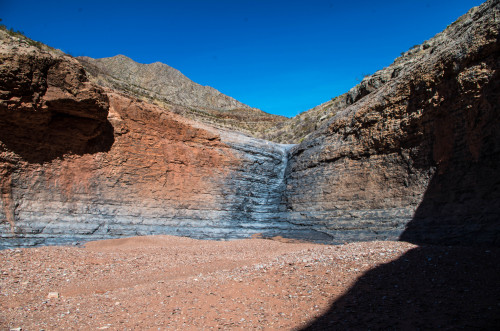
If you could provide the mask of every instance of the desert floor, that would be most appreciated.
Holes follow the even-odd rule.
[[[419,246],[403,242],[367,242],[333,246],[259,239],[218,242],[167,236],[153,236],[91,242],[82,247],[47,247],[0,250],[0,329],[45,330],[68,329],[94,330],[167,329],[294,329],[332,330],[361,329],[427,330],[432,329],[497,329],[500,325],[500,249],[459,247]]]

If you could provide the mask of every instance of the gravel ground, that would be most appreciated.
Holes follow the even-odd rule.
[[[294,329],[394,329],[398,330],[439,329],[496,329],[500,324],[500,271],[499,264],[500,250],[491,248],[421,247],[403,242],[368,242],[332,246],[258,239],[239,240],[226,242],[205,241],[169,236],[153,236],[91,242],[82,247],[43,247],[0,251],[0,329],[45,330],[70,329],[94,330],[167,329]]]

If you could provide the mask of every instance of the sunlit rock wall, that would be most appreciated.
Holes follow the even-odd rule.
[[[300,145],[293,149],[286,177],[287,183],[286,198],[291,222],[330,234],[335,241],[402,239],[419,243],[454,244],[500,244],[500,86],[499,1],[489,1],[461,18],[436,37],[431,48],[421,48],[396,76],[345,109]]]

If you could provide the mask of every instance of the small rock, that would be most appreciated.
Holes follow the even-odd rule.
[[[51,299],[52,298],[59,298],[59,293],[57,292],[49,292],[47,298]]]

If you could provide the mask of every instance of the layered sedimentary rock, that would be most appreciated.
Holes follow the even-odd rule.
[[[478,8],[473,9],[437,37],[438,42],[432,48],[419,48],[412,61],[398,71],[396,76],[351,100],[351,105],[341,111],[299,146],[293,149],[287,176],[286,196],[292,222],[331,234],[336,242],[357,240],[394,239],[401,238],[409,241],[452,244],[467,243],[500,244],[500,81],[498,71],[500,67],[499,20],[500,8],[499,1],[489,1]]]
[[[489,1],[465,15],[431,41],[411,51],[411,57],[374,75],[335,102],[336,116],[321,118],[322,126],[297,146],[277,144],[211,126],[176,114],[174,105],[158,106],[90,82],[83,67],[75,59],[0,32],[0,247],[49,244],[148,234],[173,234],[200,238],[227,239],[248,237],[254,235],[291,237],[332,243],[380,239],[401,239],[420,243],[500,245],[500,156],[499,1]]]
[[[425,62],[427,56],[434,53],[438,50],[448,47],[448,51],[455,52],[464,52],[460,49],[449,49],[449,43],[451,39],[455,38],[467,29],[468,25],[477,23],[471,22],[479,9],[476,6],[449,26],[446,30],[425,41],[420,45],[415,45],[395,59],[393,63],[388,66],[381,69],[370,75],[366,75],[359,84],[353,87],[347,92],[304,112],[285,122],[277,124],[276,129],[265,132],[261,137],[270,140],[281,143],[297,143],[302,141],[328,121],[335,115],[351,105],[358,102],[363,98],[375,92],[387,83],[398,79],[399,75],[420,62]],[[494,29],[496,24],[494,15],[488,14],[490,21],[483,21],[482,24],[487,24]],[[477,38],[469,33],[469,38]],[[479,31],[477,32],[483,33],[486,31]]]
[[[202,238],[225,239],[250,236],[257,233],[265,235],[289,234],[301,237],[315,236],[314,232],[287,223],[283,214],[286,210],[282,198],[288,147],[248,137],[238,133],[221,131],[187,119],[156,106],[89,83],[81,66],[74,59],[37,48],[2,35],[1,95],[0,148],[1,192],[0,210],[2,246],[49,244],[124,236],[155,234],[173,234]]]

